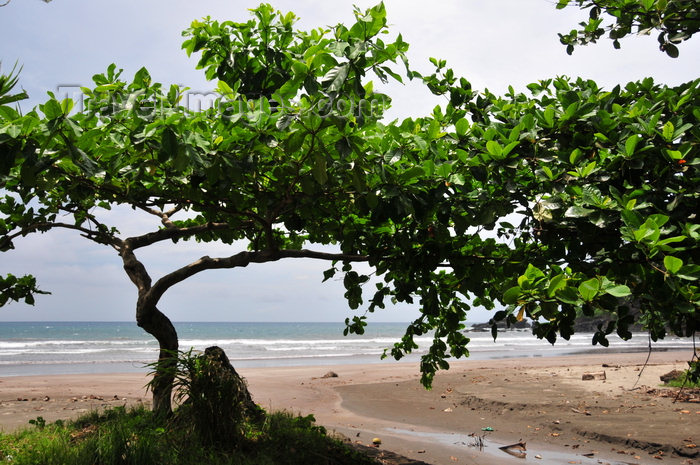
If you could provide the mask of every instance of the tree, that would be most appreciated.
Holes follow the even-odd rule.
[[[512,248],[526,251],[525,259],[513,268],[525,270],[515,279],[510,272],[488,270],[487,279],[505,283],[492,295],[509,307],[496,313],[494,320],[514,322],[526,316],[534,320],[534,333],[554,343],[558,335],[567,339],[572,333],[577,308],[588,316],[598,309],[617,317],[606,328],[599,327],[592,342],[607,345],[606,335],[616,331],[624,339],[631,337],[628,327],[637,316],[648,328],[653,339],[663,338],[669,330],[680,336],[693,337],[700,326],[697,259],[700,228],[697,221],[698,173],[700,79],[672,88],[657,85],[649,78],[604,92],[591,80],[559,78],[528,85],[532,96],[511,92],[503,98],[487,93],[474,99],[465,99],[465,82],[457,83],[448,69],[441,79],[435,74],[426,80],[437,94],[449,94],[451,102],[440,121],[457,129],[450,142],[461,162],[466,193],[461,205],[470,205],[469,196],[488,194],[490,202],[511,207],[491,213],[498,236],[513,241]],[[512,211],[517,203],[522,220],[518,226],[494,220]],[[472,271],[466,271],[460,278],[469,279]],[[454,266],[452,274],[459,278],[459,269]]]
[[[9,251],[18,236],[60,228],[75,230],[88,240],[114,248],[138,291],[136,322],[160,342],[160,369],[154,381],[154,409],[168,413],[177,333],[157,304],[170,287],[204,270],[241,267],[288,258],[309,258],[331,262],[324,279],[342,272],[349,307],[373,312],[391,302],[419,303],[421,313],[390,352],[397,360],[417,347],[413,337],[432,332],[432,343],[420,361],[424,384],[429,384],[436,370],[449,367],[448,359],[468,356],[468,339],[462,330],[471,306],[502,307],[494,316],[494,322],[532,318],[536,335],[551,342],[571,336],[576,312],[602,310],[614,317],[610,325],[597,331],[592,342],[604,344],[613,331],[628,339],[630,321],[639,316],[656,339],[670,331],[688,337],[698,329],[697,249],[698,80],[672,89],[656,85],[649,79],[605,92],[592,81],[559,78],[530,85],[531,96],[511,91],[504,97],[475,91],[440,60],[432,59],[437,71],[425,77],[409,69],[405,56],[408,46],[399,35],[389,44],[378,37],[387,27],[382,4],[357,14],[354,25],[304,31],[294,30],[294,15],[276,12],[267,4],[253,10],[254,18],[246,23],[195,21],[185,33],[185,52],[202,54],[197,66],[218,83],[219,98],[212,108],[196,112],[182,105],[183,89],[154,83],[143,68],[127,83],[114,66],[94,77],[96,88],[84,89],[86,109],[72,113],[74,101],[51,99],[25,116],[6,105],[0,106],[0,181],[5,193],[1,206],[0,247]],[[419,79],[435,94],[447,96],[449,103],[426,116],[391,122],[381,121],[390,97],[375,92],[367,75],[402,81],[392,64],[403,60],[408,78]],[[232,246],[232,255],[216,258],[205,256],[153,281],[136,252],[161,241],[218,241]],[[98,211],[122,204],[152,215],[161,226],[142,236],[124,237]],[[346,319],[346,332],[363,332],[366,315]],[[355,262],[366,262],[379,282],[352,268]],[[334,243],[336,251],[314,247]],[[517,225],[503,220],[514,213]]]
[[[562,9],[574,3],[582,9],[589,11],[589,20],[579,23],[580,29],[573,29],[567,34],[559,34],[562,44],[567,45],[567,54],[572,54],[575,46],[594,43],[607,32],[615,48],[621,48],[619,40],[634,32],[638,34],[648,34],[655,30],[660,31],[658,37],[659,49],[674,59],[679,55],[678,44],[689,39],[700,30],[700,8],[696,0],[573,0],[559,0],[556,9]],[[608,15],[613,22],[603,26],[604,19],[603,14]]]
[[[137,288],[136,322],[159,341],[163,367],[154,385],[154,409],[168,412],[172,379],[167,368],[174,363],[173,352],[178,349],[177,334],[168,317],[157,308],[160,298],[170,287],[203,270],[240,267],[288,258],[311,258],[342,263],[350,305],[356,309],[361,300],[358,285],[368,279],[351,270],[351,262],[376,260],[382,248],[378,241],[389,232],[364,232],[375,221],[370,217],[383,176],[409,180],[418,175],[409,163],[385,167],[403,135],[390,133],[379,121],[390,99],[373,91],[365,76],[370,70],[382,80],[402,78],[387,65],[403,57],[407,47],[400,37],[388,44],[377,37],[386,27],[384,5],[356,13],[357,21],[350,29],[340,24],[330,30],[296,31],[294,15],[278,13],[264,4],[253,11],[255,19],[242,23],[196,20],[186,32],[186,53],[202,52],[199,64],[209,79],[218,78],[221,97],[213,108],[203,111],[190,110],[180,103],[184,89],[153,83],[145,68],[138,71],[131,82],[125,82],[114,65],[93,78],[97,87],[85,90],[85,110],[72,114],[74,101],[51,98],[37,110],[22,115],[7,105],[0,107],[1,186],[4,190],[0,243],[2,250],[10,250],[16,237],[57,228],[73,229],[92,242],[112,247],[122,259],[125,271]],[[140,249],[163,241],[189,240],[224,242],[237,251],[243,241],[248,250],[218,259],[205,256],[154,281],[136,255]],[[153,232],[135,237],[121,237],[116,226],[101,218],[98,211],[122,204],[152,214],[161,224]],[[336,252],[303,249],[303,244],[340,244]],[[6,101],[19,99],[4,89]],[[394,195],[406,203],[402,192]]]

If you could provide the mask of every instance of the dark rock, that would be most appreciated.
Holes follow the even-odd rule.
[[[677,370],[673,370],[661,376],[660,375],[660,380],[665,383],[667,383],[672,380],[675,379],[680,378],[686,374],[682,371]]]
[[[264,416],[264,411],[253,401],[244,379],[238,374],[225,353],[224,350],[217,346],[213,346],[205,349],[204,353],[202,356],[214,361],[219,365],[222,372],[219,376],[230,376],[240,381],[236,384],[240,386],[241,405],[248,416],[255,419],[262,419]]]

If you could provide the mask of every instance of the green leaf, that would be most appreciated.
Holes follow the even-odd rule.
[[[553,297],[557,291],[566,287],[566,280],[564,274],[560,274],[553,277],[550,281],[547,292],[548,297]]]
[[[556,298],[562,302],[567,303],[572,305],[576,305],[580,304],[579,294],[577,293],[576,289],[570,286],[563,287],[565,288],[557,290],[555,294]]]
[[[670,43],[666,43],[665,45],[664,43],[664,49],[667,55],[672,58],[678,58],[679,54],[679,52],[678,48],[674,45]]]
[[[164,162],[176,156],[178,151],[178,141],[176,135],[171,128],[166,127],[163,131],[161,137],[161,148],[159,152],[158,157],[159,161]]]
[[[56,100],[52,99],[43,104],[39,106],[39,107],[46,117],[47,119],[52,120],[57,118],[63,116],[63,110],[60,104]]]
[[[491,141],[487,141],[486,146],[488,153],[494,157],[496,159],[500,159],[503,151],[503,147],[497,142],[492,140]]]
[[[585,281],[578,286],[578,290],[580,294],[584,301],[592,301],[596,296],[600,288],[600,281],[596,278],[592,278],[586,281]]]
[[[668,238],[658,241],[656,244],[660,246],[665,245],[672,243],[683,242],[686,238],[686,236],[675,236],[673,237]]]
[[[589,216],[594,210],[579,206],[572,206],[567,209],[564,215],[565,217],[576,218],[581,218]]]
[[[634,154],[637,145],[640,139],[639,135],[633,134],[635,135],[630,136],[625,143],[625,151],[627,156],[630,157]]]
[[[572,164],[576,164],[583,154],[581,150],[579,148],[575,148],[570,154],[569,158],[569,162]]]
[[[336,273],[336,268],[331,268],[329,269],[324,271],[323,273],[324,279],[323,277],[323,282],[327,281],[327,280],[332,278]]]
[[[605,289],[606,293],[614,296],[615,297],[625,297],[630,295],[631,291],[629,287],[625,285],[617,285]]]
[[[554,123],[554,116],[555,112],[554,110],[551,106],[546,108],[543,114],[546,125],[546,127],[552,127]]]
[[[686,280],[693,281],[700,279],[700,265],[689,264],[684,266],[676,272],[676,277]]]
[[[519,141],[515,141],[511,142],[504,147],[503,146],[502,154],[504,157],[509,155],[512,150],[517,146],[519,145]]]
[[[401,174],[400,178],[402,182],[409,183],[415,179],[421,177],[425,175],[425,169],[421,166],[413,166],[406,171]]]
[[[66,116],[69,114],[72,109],[74,105],[74,103],[72,99],[67,98],[63,100],[62,100],[60,105],[62,114]]]
[[[662,129],[662,135],[663,139],[667,142],[671,142],[673,139],[674,131],[674,127],[673,122],[669,121],[664,124],[664,125]]]
[[[554,179],[554,175],[550,168],[546,166],[542,166],[541,168],[542,170],[549,179],[552,180]]]
[[[518,286],[514,286],[507,290],[503,295],[502,302],[506,304],[515,304],[518,300],[519,295],[520,297],[521,292],[521,288]]]
[[[348,63],[344,63],[344,64],[337,66],[327,73],[324,80],[330,82],[330,83],[327,89],[328,92],[336,92],[340,90],[343,86],[347,78],[349,71],[350,67]]]
[[[468,120],[464,118],[460,119],[455,125],[455,129],[458,136],[461,137],[465,136],[468,132],[470,128],[470,124]]]
[[[313,174],[314,178],[319,184],[324,185],[327,183],[328,179],[327,165],[326,158],[320,154],[316,154],[314,158]]]
[[[593,162],[588,163],[584,169],[582,170],[581,174],[582,178],[587,176],[593,172],[596,166],[596,161],[591,161]]]
[[[545,277],[544,273],[539,269],[531,264],[528,264],[528,266],[524,274],[527,280],[531,282],[534,282],[539,279]]]
[[[676,274],[680,270],[683,265],[683,260],[669,255],[664,257],[664,265],[667,271],[671,274]]]

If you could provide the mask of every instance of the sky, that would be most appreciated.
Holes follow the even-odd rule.
[[[572,57],[567,55],[556,34],[569,31],[587,15],[574,8],[555,10],[556,0],[442,0],[438,1],[386,0],[390,37],[400,33],[411,46],[408,55],[414,69],[430,72],[429,56],[446,59],[449,67],[472,83],[473,87],[503,94],[511,84],[517,91],[538,80],[563,75],[593,79],[606,88],[651,76],[659,83],[677,84],[699,77],[700,40],[682,44],[680,58],[672,59],[658,51],[655,37],[628,37],[622,41],[622,50],[614,50],[610,41],[576,49]],[[222,20],[246,21],[258,1],[208,0],[91,1],[55,0],[47,4],[38,0],[15,0],[0,9],[0,62],[5,73],[16,63],[21,67],[20,84],[31,96],[21,107],[26,110],[46,100],[46,91],[71,98],[74,87],[91,85],[91,75],[104,72],[110,63],[116,63],[128,79],[141,67],[146,65],[155,81],[179,84],[201,92],[215,88],[195,66],[196,61],[181,50],[182,32],[192,20],[207,16]],[[358,313],[347,308],[342,281],[322,282],[322,271],[330,265],[303,259],[202,273],[167,291],[159,306],[173,321],[341,321]],[[14,303],[0,308],[0,321],[133,321],[136,290],[121,268],[121,261],[113,250],[93,244],[71,232],[57,231],[16,240],[16,250],[0,254],[0,273],[35,274],[41,288],[53,294],[39,297],[35,306]],[[294,11],[300,18],[298,28],[307,29],[353,21],[353,4],[364,9],[376,4],[372,1],[325,0],[272,1],[273,6],[284,11]],[[228,256],[235,252],[221,245],[204,247],[183,242],[176,248],[165,246],[139,254],[154,279],[201,256]],[[445,103],[415,84],[393,85],[384,90],[393,98],[392,118],[426,115],[436,105]],[[128,209],[115,209],[107,214],[125,236],[149,231],[158,225]],[[369,316],[370,322],[409,321],[418,316],[416,307],[389,307]],[[488,321],[491,312],[477,309],[470,312],[469,322]]]

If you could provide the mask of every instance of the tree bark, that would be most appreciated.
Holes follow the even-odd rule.
[[[172,395],[173,383],[175,375],[174,371],[177,363],[177,351],[179,347],[177,332],[168,317],[155,307],[150,308],[137,308],[137,325],[155,337],[159,344],[159,357],[156,370],[151,385],[153,396],[153,411],[158,415],[169,416],[172,412]]]
[[[144,266],[135,256],[131,242],[125,240],[120,249],[120,253],[125,271],[138,290],[138,299],[136,309],[136,317],[137,325],[156,338],[159,344],[159,357],[151,386],[153,394],[153,411],[160,415],[169,416],[172,412],[172,392],[174,377],[174,371],[177,361],[177,351],[179,347],[177,332],[168,317],[159,310],[156,305],[158,300],[153,298],[151,279]]]

